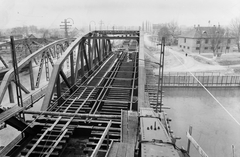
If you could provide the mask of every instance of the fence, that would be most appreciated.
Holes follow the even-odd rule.
[[[167,73],[169,74],[164,74],[163,83],[164,86],[194,86],[202,86],[200,85],[202,84],[207,87],[214,87],[233,86],[240,86],[240,76],[238,75],[230,75],[228,76],[222,75],[219,73],[194,73],[194,78],[191,74],[187,73]],[[198,82],[201,82],[201,84],[200,83]]]

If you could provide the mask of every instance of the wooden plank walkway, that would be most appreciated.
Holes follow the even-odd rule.
[[[134,155],[134,149],[135,145],[133,144],[118,142],[114,142],[112,147],[108,155],[108,157],[133,157]]]
[[[137,112],[129,111],[122,111],[122,120],[121,125],[122,127],[121,142],[114,142],[113,145],[110,150],[108,156],[111,157],[130,157],[134,156],[135,149],[135,145],[137,141],[138,123],[138,114]]]

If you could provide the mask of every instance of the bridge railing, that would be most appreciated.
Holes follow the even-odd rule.
[[[64,51],[69,44],[68,43],[73,39],[62,39],[53,42],[45,46],[34,52],[22,60],[18,63],[18,71],[30,70],[29,71],[29,78],[30,86],[28,82],[27,84],[29,85],[24,84],[20,84],[22,90],[27,94],[31,93],[30,91],[36,90],[34,89],[39,87],[40,86],[45,83],[43,83],[40,85],[42,73],[43,73],[44,65],[45,63],[45,70],[46,74],[45,74],[47,81],[49,78],[49,74],[51,69],[49,66],[49,60],[51,64],[53,67],[53,62],[55,58],[57,59]],[[1,104],[3,100],[6,92],[8,89],[10,103],[14,103],[14,91],[12,86],[12,82],[14,82],[14,69],[12,68],[5,74],[0,86],[0,102]],[[38,60],[39,58],[39,68],[36,74],[34,74],[33,70],[35,65],[31,62]],[[26,82],[28,81],[24,80],[22,81]],[[30,89],[27,88],[32,88]]]

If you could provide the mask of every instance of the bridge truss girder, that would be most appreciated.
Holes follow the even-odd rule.
[[[77,86],[83,82],[86,78],[90,76],[93,71],[111,54],[112,50],[112,46],[110,40],[119,39],[123,39],[121,40],[127,39],[131,40],[132,39],[139,40],[139,31],[93,31],[84,36],[77,39],[67,48],[64,55],[55,63],[49,83],[47,88],[47,92],[44,98],[41,110],[43,111],[48,110],[51,101],[53,97],[54,90],[56,89],[57,100],[52,106],[59,104],[63,102],[65,98],[64,98],[67,94],[71,94]],[[63,75],[64,73],[62,69],[65,62],[70,62],[70,76],[67,78]],[[68,88],[69,89],[62,94],[61,87],[62,83],[61,82],[61,78],[65,83]],[[76,54],[76,57],[74,61],[74,54]]]
[[[24,85],[20,85],[22,90],[27,94],[31,91],[28,90],[35,90],[35,85],[34,87],[35,81],[34,83],[33,65],[32,66],[34,60],[36,62],[37,58],[46,52],[50,54],[43,57],[45,57],[42,63],[41,61],[40,64],[43,64],[45,60],[45,58],[49,58],[46,60],[50,60],[52,67],[53,65],[53,61],[52,63],[53,57],[58,57],[59,59],[59,55],[63,53],[64,50],[60,50],[57,48],[55,47],[60,46],[62,46],[65,50],[66,48],[66,42],[68,42],[72,40],[73,39],[62,39],[57,41],[56,41],[49,44],[41,48],[34,52],[30,49],[27,51],[30,51],[31,54],[30,55],[26,57],[18,63],[18,70],[20,71],[25,69],[23,68],[27,67],[28,70],[29,68],[29,73],[30,79],[29,77],[30,83],[30,85],[31,89],[27,89]],[[14,103],[14,91],[13,91],[11,82],[15,82],[14,79],[14,72],[13,68],[9,70],[5,75],[0,86],[0,103],[1,103],[8,88],[10,104],[11,103]],[[36,79],[37,88],[38,88],[40,83],[40,79]],[[38,75],[42,75],[40,74],[39,73],[42,71],[40,70],[39,69],[38,73]],[[48,72],[48,75],[45,76],[49,76],[49,70],[45,72]],[[24,41],[27,43],[24,39],[23,41]],[[51,51],[51,53],[48,52]]]

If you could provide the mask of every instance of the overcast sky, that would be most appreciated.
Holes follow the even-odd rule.
[[[142,22],[147,20],[151,23],[165,23],[173,20],[177,21],[179,25],[191,26],[200,24],[202,26],[207,26],[210,19],[210,25],[228,25],[233,18],[240,17],[240,0],[0,0],[0,29],[2,29],[19,26],[35,25],[39,27],[52,28],[58,28],[62,21],[67,18],[71,18],[74,22],[73,26],[79,28],[83,26],[88,26],[91,21],[92,28],[96,23],[96,27],[99,27],[100,20],[102,20],[104,24],[103,26],[120,26],[118,25],[127,26],[138,26],[142,25]]]

